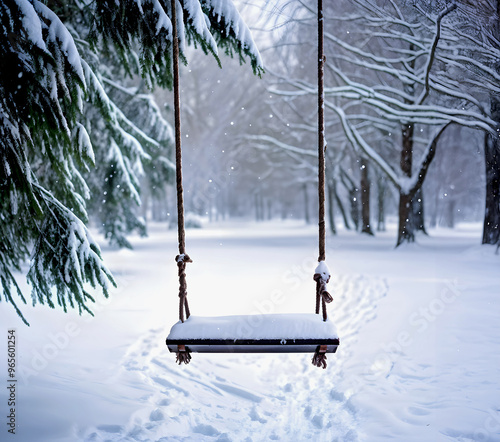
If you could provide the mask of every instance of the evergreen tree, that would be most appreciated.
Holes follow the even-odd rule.
[[[126,245],[124,233],[132,227],[143,228],[130,207],[130,199],[139,204],[139,177],[145,165],[167,173],[172,167],[167,158],[170,138],[168,126],[147,96],[135,92],[133,99],[123,100],[130,92],[115,75],[141,75],[149,89],[155,86],[172,87],[171,56],[172,27],[169,0],[122,0],[70,1],[3,0],[0,4],[0,266],[1,298],[12,304],[23,321],[27,323],[14,298],[26,302],[14,276],[24,262],[31,260],[27,278],[32,287],[32,304],[60,305],[66,312],[68,307],[91,313],[87,303],[94,301],[88,286],[101,288],[105,297],[114,280],[102,261],[99,248],[86,227],[88,216],[87,200],[92,199],[92,210],[98,210],[98,201],[107,201],[100,206],[106,235],[119,244]],[[220,48],[228,55],[249,59],[255,74],[262,71],[260,58],[249,31],[230,0],[183,0],[176,9],[182,55],[185,44],[192,44],[217,58]],[[133,101],[147,109],[149,126],[144,131],[137,110],[133,119],[129,114]]]

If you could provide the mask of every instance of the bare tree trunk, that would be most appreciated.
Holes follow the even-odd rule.
[[[279,199],[280,207],[281,219],[283,220],[287,219],[288,213],[288,208],[285,197],[285,193],[286,193],[284,189],[281,189],[280,191],[280,195]]]
[[[399,220],[397,246],[398,246],[404,242],[414,242],[415,238],[415,231],[413,222],[412,199],[409,195],[400,191],[399,208]],[[413,144],[413,137],[414,127],[413,123],[407,123],[402,130],[402,148],[400,160],[400,168],[404,175],[411,177],[412,168]]]
[[[420,187],[416,192],[411,201],[412,209],[412,213],[413,225],[416,232],[422,232],[427,235],[425,227],[424,214],[424,202],[423,191]]]
[[[451,199],[448,202],[447,206],[446,217],[446,226],[449,228],[454,228],[455,226],[456,201]]]
[[[337,233],[335,224],[334,213],[334,195],[335,191],[334,189],[335,183],[333,182],[328,181],[328,190],[327,194],[328,200],[328,206],[329,224],[331,232],[334,236]]]
[[[281,205],[281,219],[284,220],[287,218],[287,208],[286,204],[282,202]]]
[[[347,214],[345,209],[336,190],[336,185],[334,185],[333,190],[336,204],[339,209],[341,213],[345,228],[348,230],[351,230],[351,226],[350,226]]]
[[[361,205],[362,223],[361,232],[366,234],[373,235],[373,232],[371,228],[370,217],[370,188],[371,184],[369,178],[368,168],[368,164],[367,159],[362,157],[360,162],[361,166]]]
[[[359,230],[359,190],[357,187],[353,187],[349,192],[350,202],[350,209],[351,219],[353,220],[355,227],[355,231]]]
[[[486,190],[485,211],[483,229],[483,235],[482,244],[495,244],[500,245],[500,141],[497,136],[486,134],[485,139],[485,156],[486,178]],[[492,98],[492,113],[495,120],[500,122],[500,100],[496,98]]]
[[[255,218],[257,222],[261,220],[260,208],[259,199],[259,194],[257,191],[254,195],[255,214]]]
[[[348,192],[349,198],[350,212],[351,218],[357,232],[359,225],[359,200],[358,196],[359,190],[354,182],[350,177],[345,171],[341,170],[341,174],[340,176],[343,184]],[[336,192],[336,199],[341,210],[343,215],[346,228],[350,229],[345,210],[343,210],[342,205],[339,198]]]
[[[272,212],[273,212],[272,208],[273,208],[272,204],[272,200],[273,199],[269,198],[267,200],[267,220],[271,220],[272,218]]]
[[[410,215],[411,201],[410,196],[406,194],[400,193],[399,204],[399,215],[398,234],[397,247],[404,242],[414,242],[414,232],[411,227],[410,220]]]
[[[307,184],[303,182],[304,207],[304,217],[306,224],[310,224],[311,220],[310,222],[309,203],[309,198],[307,190]]]
[[[422,189],[420,187],[413,196],[400,192],[399,209],[399,222],[397,246],[405,242],[414,242],[416,232],[421,231],[426,234],[427,234],[424,223],[424,214],[422,193]]]
[[[377,172],[377,231],[381,232],[386,230],[385,217],[385,200],[387,184],[385,178],[381,173]]]
[[[433,205],[431,209],[431,212],[429,224],[430,227],[433,228],[437,226],[437,222],[439,203],[439,192],[435,191],[434,197],[433,200]]]
[[[158,221],[158,217],[157,212],[158,211],[157,207],[158,205],[157,198],[152,198],[151,203],[151,212],[152,220],[154,221]]]
[[[406,193],[400,190],[399,219],[398,240],[396,246],[398,246],[404,242],[414,242],[415,236],[416,226],[420,223],[419,229],[425,231],[423,224],[423,207],[422,186],[437,149],[438,141],[447,128],[452,123],[447,123],[436,133],[431,143],[428,147],[428,151],[418,174],[418,179],[415,185],[411,189],[407,189]],[[411,176],[411,167],[412,143],[405,142],[405,137],[409,132],[413,134],[413,128],[411,125],[411,131],[407,131],[403,130],[403,149],[401,159],[401,169],[407,176]]]

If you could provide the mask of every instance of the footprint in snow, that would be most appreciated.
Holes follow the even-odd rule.
[[[252,421],[256,421],[261,423],[263,424],[267,422],[267,419],[261,417],[257,411],[257,408],[254,406],[251,410],[249,414],[249,416]]]
[[[191,440],[212,440],[222,442],[231,440],[228,435],[244,441],[250,431],[265,431],[265,440],[278,440],[357,441],[355,416],[356,411],[342,392],[342,359],[349,358],[349,343],[356,339],[363,326],[376,318],[377,301],[387,293],[387,284],[381,279],[347,275],[336,278],[333,291],[336,295],[336,305],[330,308],[330,315],[337,324],[341,337],[341,358],[334,354],[328,356],[329,370],[321,371],[311,366],[310,357],[300,358],[296,355],[284,355],[278,359],[271,356],[257,358],[235,355],[221,363],[216,355],[201,355],[187,367],[177,367],[164,344],[164,329],[153,329],[131,346],[122,364],[127,370],[138,372],[146,385],[157,385],[159,390],[142,403],[127,427],[128,433],[121,427],[121,433],[110,433],[98,428],[97,435],[104,434],[112,441],[124,434],[132,440],[154,440],[159,433],[169,434],[169,440],[180,440],[186,436],[185,431],[191,429]],[[140,434],[134,435],[134,428],[137,429],[137,419],[143,422]],[[220,431],[221,421],[227,433]]]
[[[99,430],[108,433],[122,433],[124,429],[125,428],[119,425],[100,425],[96,428]]]
[[[214,437],[220,435],[220,432],[214,427],[210,425],[206,424],[199,424],[194,427],[193,427],[192,431],[195,433],[200,434],[207,436],[211,436]]]
[[[162,421],[166,418],[165,417],[163,413],[160,409],[156,408],[158,409],[153,410],[150,415],[150,421],[156,422],[161,421]]]

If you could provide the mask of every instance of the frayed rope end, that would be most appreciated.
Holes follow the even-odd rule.
[[[327,363],[326,348],[321,348],[327,346],[319,346],[316,350],[312,359],[312,364],[317,367],[325,369],[327,368]]]
[[[183,363],[187,365],[191,361],[192,355],[191,357],[191,352],[182,345],[183,346],[179,346],[179,348],[177,352],[176,353],[176,362],[180,365]]]

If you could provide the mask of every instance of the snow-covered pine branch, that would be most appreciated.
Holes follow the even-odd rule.
[[[27,275],[28,280],[32,286],[32,296],[33,306],[37,303],[46,304],[54,309],[56,299],[58,304],[66,311],[68,307],[77,308],[81,312],[85,311],[92,314],[87,304],[94,301],[93,297],[88,291],[87,284],[94,288],[98,286],[102,288],[103,294],[107,297],[109,293],[110,284],[116,286],[113,277],[102,261],[100,249],[83,223],[73,212],[69,210],[46,190],[35,184],[35,190],[47,209],[45,218],[39,227],[40,233],[34,246],[30,269]]]
[[[106,237],[126,246],[126,233],[135,228],[144,233],[144,223],[129,202],[140,203],[139,178],[146,166],[151,180],[167,182],[174,166],[170,160],[172,131],[157,106],[148,94],[140,94],[135,101],[142,111],[131,113],[119,94],[125,92],[125,77],[142,76],[146,86],[171,86],[171,50],[172,30],[169,3],[162,0],[104,0],[97,2],[44,2],[36,0],[4,0],[0,5],[0,193],[7,196],[1,202],[0,244],[6,245],[0,264],[1,299],[13,304],[17,312],[23,316],[11,297],[14,292],[24,299],[12,275],[31,255],[36,263],[28,276],[35,285],[36,298],[55,305],[49,298],[51,289],[57,287],[59,304],[65,308],[73,306],[86,311],[86,300],[93,296],[82,287],[87,281],[107,291],[108,276],[95,244],[84,227],[89,212],[101,214]],[[256,74],[262,72],[262,61],[250,32],[231,0],[189,0],[179,4],[178,21],[182,43],[191,43],[219,57],[219,53],[237,54],[241,61],[249,59]],[[62,275],[57,265],[65,269]]]

